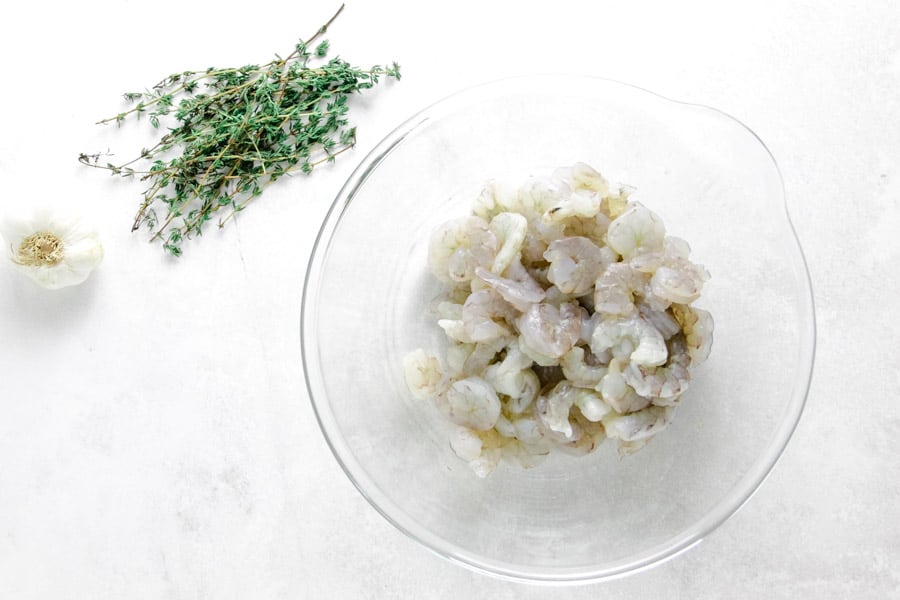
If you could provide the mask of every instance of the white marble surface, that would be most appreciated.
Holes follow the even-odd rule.
[[[0,599],[586,598],[900,598],[900,449],[898,263],[900,257],[900,14],[894,1],[855,2],[554,2],[551,9],[472,1],[447,3],[351,2],[332,30],[333,48],[355,64],[397,60],[404,68],[404,81],[369,95],[354,107],[360,135],[357,149],[325,171],[272,188],[237,224],[192,246],[178,264],[128,230],[140,188],[78,166],[77,152],[106,149],[128,154],[142,142],[136,130],[108,131],[91,123],[118,110],[120,92],[149,85],[173,70],[265,60],[316,28],[337,7],[328,3],[222,2],[200,5],[162,0],[157,2],[23,3],[0,21],[2,143],[0,147],[1,209],[45,197],[64,197],[101,224],[107,260],[84,286],[55,292],[44,291],[5,267],[0,273]],[[806,412],[787,451],[764,486],[741,511],[695,549],[648,572],[613,582],[569,589],[538,588],[495,580],[446,563],[391,528],[348,483],[318,431],[305,391],[299,357],[300,290],[315,232],[342,183],[369,148],[410,113],[460,88],[505,75],[552,71],[588,73],[624,80],[678,99],[713,105],[743,120],[765,140],[780,163],[795,224],[808,258],[818,307],[819,339],[817,363]]]

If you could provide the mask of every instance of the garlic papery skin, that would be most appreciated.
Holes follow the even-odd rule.
[[[12,266],[45,288],[56,289],[81,284],[101,262],[104,254],[96,229],[68,210],[50,207],[40,207],[26,213],[8,213],[0,222],[0,233]]]

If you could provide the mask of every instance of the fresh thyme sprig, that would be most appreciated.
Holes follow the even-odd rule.
[[[357,130],[348,121],[348,97],[375,86],[382,77],[400,79],[400,67],[395,63],[360,70],[338,57],[328,59],[329,41],[320,39],[343,9],[343,5],[313,36],[296,44],[290,55],[260,65],[174,73],[144,92],[128,92],[123,97],[134,106],[98,123],[121,123],[127,119],[147,117],[151,127],[159,129],[165,116],[173,117],[178,122],[151,147],[142,149],[138,157],[120,164],[105,161],[106,153],[79,154],[79,161],[88,166],[108,170],[111,174],[148,182],[133,223],[132,232],[144,226],[152,231],[151,240],[162,240],[165,251],[179,257],[184,239],[202,235],[204,225],[222,210],[218,225],[222,227],[270,185],[282,177],[297,172],[308,174],[354,146]]]

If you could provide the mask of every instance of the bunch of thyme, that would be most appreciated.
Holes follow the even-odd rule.
[[[398,63],[366,69],[355,68],[338,57],[328,59],[329,42],[320,38],[343,9],[343,5],[310,39],[299,42],[286,58],[277,57],[265,65],[183,72],[170,75],[145,92],[123,94],[135,106],[98,123],[122,123],[125,119],[147,117],[151,127],[160,128],[162,118],[171,115],[178,122],[151,147],[142,149],[137,158],[118,165],[101,159],[109,154],[79,154],[80,163],[110,171],[112,175],[143,180],[148,184],[131,230],[144,226],[152,230],[151,240],[161,240],[167,253],[180,257],[183,240],[201,235],[205,224],[225,208],[217,223],[221,227],[279,178],[298,171],[307,174],[354,146],[357,131],[347,120],[349,95],[374,87],[381,77],[401,78]]]

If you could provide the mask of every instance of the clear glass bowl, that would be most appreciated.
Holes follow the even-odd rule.
[[[784,449],[800,417],[809,386],[815,345],[814,310],[807,269],[786,211],[782,181],[772,156],[754,133],[733,118],[708,107],[676,102],[622,83],[586,76],[507,79],[460,92],[418,113],[392,132],[362,161],[336,198],[316,241],[305,283],[301,328],[303,361],[309,393],[324,435],[344,471],[373,507],[398,528],[444,558],[481,572],[512,580],[554,583],[594,582],[643,570],[692,547],[735,512],[761,484]],[[543,174],[578,161],[593,165],[611,180],[636,187],[634,197],[661,215],[669,233],[690,241],[693,258],[713,274],[698,305],[713,313],[717,326],[711,357],[698,369],[672,425],[637,454],[620,459],[611,441],[587,457],[555,456],[530,471],[501,465],[488,479],[479,479],[448,447],[448,424],[429,403],[413,400],[404,383],[402,357],[415,348],[441,349],[445,341],[428,307],[440,290],[425,266],[431,229],[448,219],[466,214],[483,181],[512,174]]]

